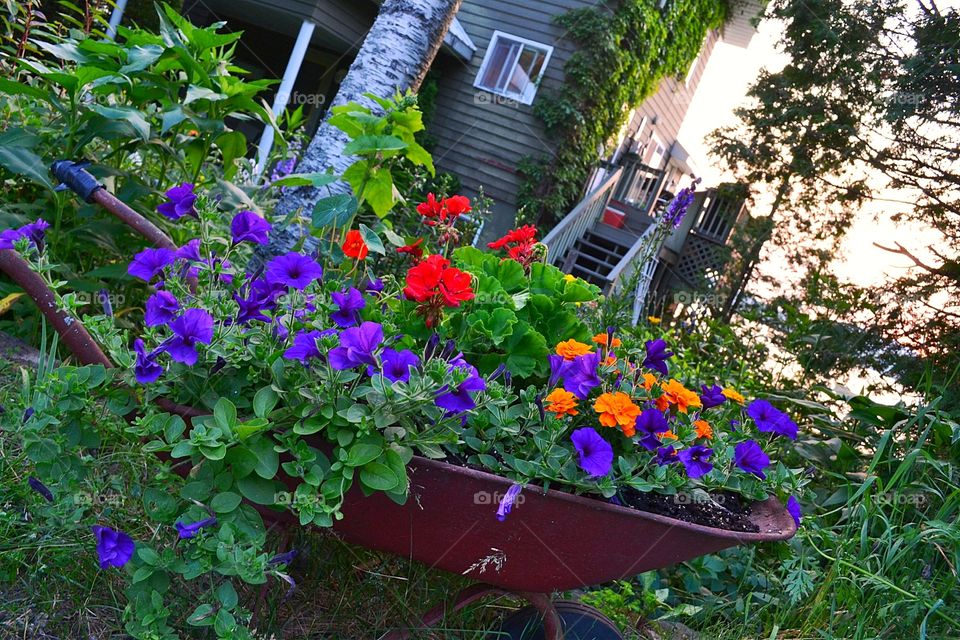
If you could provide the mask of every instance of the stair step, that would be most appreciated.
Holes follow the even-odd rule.
[[[632,246],[639,236],[632,232],[622,229],[618,229],[602,223],[596,225],[588,231],[586,235],[594,238],[594,242],[598,239],[613,246],[623,248],[625,252]]]
[[[606,248],[595,244],[591,242],[586,238],[582,238],[575,244],[582,253],[589,253],[598,257],[601,257],[612,266],[615,266],[626,253],[626,251],[622,252],[613,252]]]
[[[574,263],[600,275],[604,276],[611,271],[615,266],[600,260],[588,254],[583,253],[579,253]]]
[[[604,277],[588,269],[584,268],[579,265],[574,265],[570,272],[573,275],[587,281],[600,287],[602,287],[607,283]]]

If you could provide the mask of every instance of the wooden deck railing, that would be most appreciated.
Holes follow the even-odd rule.
[[[657,267],[657,253],[660,247],[653,245],[655,235],[657,231],[657,225],[653,224],[635,241],[629,250],[607,276],[607,283],[603,288],[606,295],[633,295],[632,322],[636,324],[644,306],[647,295]],[[626,291],[627,287],[631,287],[634,291]]]
[[[548,259],[551,264],[558,265],[562,263],[569,249],[589,230],[601,219],[615,188],[618,183],[623,172],[622,168],[617,170],[607,178],[585,198],[555,227],[548,234],[542,241],[548,248]]]

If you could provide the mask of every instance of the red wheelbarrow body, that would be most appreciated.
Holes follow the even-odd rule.
[[[496,518],[498,503],[512,483],[500,476],[415,456],[409,465],[410,498],[400,506],[381,493],[365,497],[357,487],[349,492],[342,510],[345,517],[333,527],[347,542],[400,555],[449,572],[458,573],[505,590],[544,593],[573,589],[625,578],[738,545],[789,539],[797,532],[794,519],[774,497],[753,505],[751,521],[759,527],[759,532],[747,533],[711,528],[571,494],[534,487],[525,488],[504,522]]]

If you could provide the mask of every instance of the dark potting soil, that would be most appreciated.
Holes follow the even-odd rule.
[[[709,494],[710,500],[685,494],[667,495],[650,492],[641,492],[626,486],[618,495],[617,500],[607,500],[597,495],[589,497],[646,512],[673,518],[694,524],[726,530],[742,532],[759,532],[759,527],[748,519],[752,512],[749,504],[741,499],[738,495],[728,492]],[[448,452],[444,462],[489,473],[490,471],[479,466],[470,464],[459,456]]]

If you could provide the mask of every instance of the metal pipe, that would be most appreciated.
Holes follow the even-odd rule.
[[[127,0],[115,0],[114,8],[111,16],[106,34],[107,39],[112,40],[115,38],[119,25],[122,20],[125,10],[127,4]]]
[[[144,217],[121,201],[104,188],[99,188],[91,194],[90,201],[98,204],[125,223],[131,227],[156,247],[177,250],[177,245],[164,232]]]
[[[275,118],[280,117],[289,102],[293,88],[301,67],[316,24],[308,20],[303,20],[301,27],[272,106],[272,112]],[[254,172],[254,178],[259,178],[265,169],[273,145],[275,134],[274,128],[271,124],[267,123],[258,146],[258,157]]]

